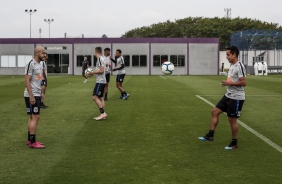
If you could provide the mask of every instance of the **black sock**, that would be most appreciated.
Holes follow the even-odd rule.
[[[212,137],[214,137],[214,130],[209,130],[209,131],[208,135]]]
[[[107,98],[107,93],[105,93],[105,98]]]
[[[128,94],[124,91],[124,93],[123,91],[124,96]]]
[[[28,131],[28,141],[30,141],[30,131]]]
[[[104,109],[105,108],[101,108],[99,109],[101,114],[103,114],[105,112]]]
[[[237,145],[237,139],[232,139],[232,145]]]
[[[36,142],[35,134],[30,134],[29,138],[31,143],[31,144],[35,142]]]
[[[123,92],[121,92],[121,96],[124,96]]]

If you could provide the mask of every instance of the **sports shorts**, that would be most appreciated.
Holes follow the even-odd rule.
[[[41,86],[46,86],[46,81],[44,80],[41,81]]]
[[[100,98],[103,97],[104,93],[104,89],[106,85],[107,84],[98,83],[97,82],[93,91],[93,96],[96,96]]]
[[[111,82],[110,81],[110,75],[112,74],[108,73],[105,75],[107,83]]]
[[[40,96],[36,96],[34,97],[35,99],[35,104],[32,105],[30,102],[30,98],[29,97],[25,97],[26,111],[28,116],[29,115],[38,115],[40,114],[41,98]]]
[[[239,100],[231,99],[227,97],[224,95],[221,100],[220,100],[216,106],[216,108],[220,109],[221,111],[226,112],[228,117],[230,117],[239,118],[241,113],[244,102],[244,100]]]
[[[116,78],[116,82],[121,82],[122,84],[123,80],[124,82],[125,74],[118,74]]]

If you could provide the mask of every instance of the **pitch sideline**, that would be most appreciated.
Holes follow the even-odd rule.
[[[252,128],[240,120],[238,118],[238,124],[239,124],[247,130],[255,135],[262,140],[275,149],[281,153],[282,153],[282,147],[281,147],[275,143],[273,142],[269,139]],[[197,95],[195,96],[208,104],[213,107],[215,107],[215,105],[206,99],[200,96],[201,95]]]

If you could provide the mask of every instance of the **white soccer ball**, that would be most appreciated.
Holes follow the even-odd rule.
[[[85,75],[88,75],[89,72],[93,72],[94,70],[91,68],[87,68],[85,71]]]
[[[174,67],[173,63],[169,62],[171,61],[167,61],[162,64],[162,68],[160,69],[162,69],[162,73],[166,75],[171,75],[174,69]]]

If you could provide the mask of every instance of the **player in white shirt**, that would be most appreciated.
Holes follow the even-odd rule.
[[[96,47],[95,50],[95,56],[97,57],[96,70],[87,74],[88,76],[92,75],[96,75],[96,83],[93,92],[93,100],[96,104],[99,109],[100,113],[100,116],[93,118],[98,121],[100,120],[103,120],[107,118],[107,115],[104,109],[105,108],[104,97],[104,89],[106,84],[105,69],[106,63],[104,58],[102,55],[102,48],[100,47]]]
[[[110,81],[111,70],[111,66],[110,51],[112,51],[108,48],[105,48],[104,51],[104,56],[106,64],[105,70],[106,78],[107,83],[104,90],[104,100],[107,101],[108,101],[107,94],[108,96],[108,85]]]
[[[36,141],[36,136],[37,126],[39,121],[40,115],[40,108],[41,98],[44,98],[44,93],[43,95],[41,90],[42,74],[42,67],[40,63],[40,61],[44,61],[46,56],[46,54],[45,49],[41,46],[37,46],[34,50],[34,57],[25,67],[25,83],[26,87],[24,91],[24,95],[26,108],[26,111],[29,116],[28,125],[28,139],[26,144],[31,148],[40,149],[45,148],[45,146],[40,142]]]
[[[122,84],[124,80],[126,73],[124,67],[125,69],[125,65],[123,56],[121,55],[122,53],[123,52],[119,49],[117,49],[116,52],[116,60],[115,60],[111,58],[112,61],[116,64],[116,68],[113,69],[113,71],[118,71],[117,77],[116,80],[116,86],[119,90],[121,94],[120,98],[118,99],[122,99],[127,100],[129,96],[129,94],[124,91]]]
[[[232,140],[229,145],[224,148],[230,150],[237,148],[238,124],[237,120],[240,116],[245,99],[245,93],[244,88],[246,85],[246,71],[244,65],[238,60],[239,52],[238,48],[234,46],[226,48],[226,58],[231,64],[228,74],[227,80],[222,80],[221,83],[222,86],[226,86],[227,92],[213,109],[212,111],[212,115],[210,123],[210,129],[208,133],[204,136],[199,138],[199,140],[206,141],[214,141],[214,133],[219,121],[219,115],[224,112],[226,112],[231,128],[232,136]]]

